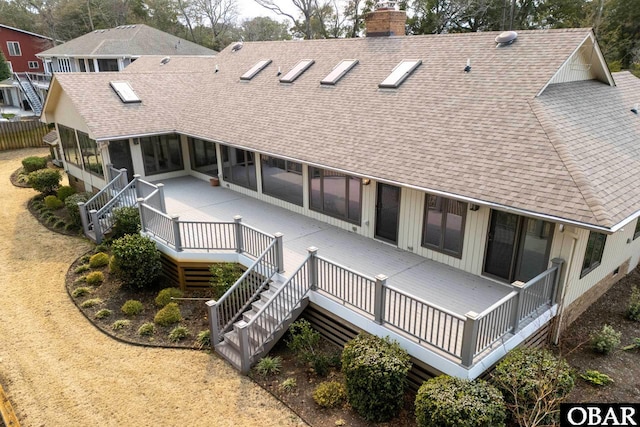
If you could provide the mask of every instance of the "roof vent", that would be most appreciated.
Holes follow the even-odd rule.
[[[238,42],[233,45],[231,49],[231,52],[236,52],[240,50],[243,46],[243,44],[242,42]]]
[[[511,44],[516,40],[518,35],[517,32],[513,31],[505,31],[501,33],[495,38],[495,43],[496,41],[497,45],[496,47],[507,46]]]
[[[164,65],[168,63],[169,63],[171,58],[168,56],[166,57],[165,57],[161,60],[161,64]]]
[[[635,114],[638,115],[639,113],[639,104],[635,104],[634,107],[632,107],[630,111]]]

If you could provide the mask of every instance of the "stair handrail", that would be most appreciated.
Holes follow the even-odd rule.
[[[216,319],[211,319],[212,335],[212,345],[218,344],[222,339],[222,334],[230,330],[234,323],[258,296],[277,272],[278,271],[276,247],[278,240],[274,239],[262,253],[231,287],[216,301],[211,304],[210,308]],[[243,291],[241,288],[245,281],[249,282],[249,279],[254,273],[264,278],[258,287],[252,290],[250,289],[249,295],[245,292],[244,299],[242,295]],[[234,306],[227,309],[227,301],[231,301]],[[224,313],[229,318],[226,321],[221,318]],[[271,258],[270,262],[266,258]],[[237,294],[240,294],[233,298],[231,298]]]
[[[39,95],[32,82],[28,74],[24,72],[20,73],[14,71],[14,75],[17,81],[20,88],[25,95],[27,101],[35,113],[40,114],[42,111],[42,100]],[[28,85],[29,89],[28,91],[24,85]],[[32,93],[28,92],[31,91]]]
[[[84,233],[86,236],[90,236],[89,232],[93,225],[94,227],[91,211],[98,211],[111,200],[111,196],[107,192],[114,190],[118,191],[122,188],[118,187],[122,183],[123,175],[126,180],[126,169],[121,169],[118,175],[113,178],[107,185],[85,202],[79,202],[78,204],[81,221]]]
[[[110,213],[112,213],[114,205],[127,197],[129,198],[129,202],[132,202],[127,206],[136,206],[137,202],[137,199],[135,191],[135,185],[138,178],[135,178],[130,182],[111,199],[98,210],[95,212],[90,212],[90,214],[94,228],[94,233],[98,241],[98,236],[102,236],[112,228],[114,223],[113,219],[110,220],[108,225],[103,228],[100,219],[107,216]]]

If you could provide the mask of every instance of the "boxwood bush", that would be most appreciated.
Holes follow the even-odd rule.
[[[403,398],[407,381],[407,375],[411,367],[409,355],[395,342],[391,341],[388,337],[383,339],[369,334],[360,334],[345,345],[342,355],[342,370],[345,376],[348,401],[358,414],[368,421],[377,422],[387,421],[397,416],[403,404]]]
[[[153,241],[146,237],[138,234],[126,235],[118,239],[114,240],[111,247],[113,256],[114,273],[127,285],[131,287],[140,289],[148,287],[154,284],[161,272],[161,265],[160,254]]]
[[[443,375],[424,382],[418,391],[415,402],[415,410],[418,427],[499,427],[505,425],[506,409],[502,394],[496,388],[485,381],[479,380],[472,381],[449,376]]]
[[[120,207],[113,210],[114,220],[114,226],[113,224],[111,239],[117,239],[127,234],[138,234],[141,228],[140,221],[139,210],[134,207]]]
[[[29,185],[35,190],[47,195],[55,193],[58,188],[62,178],[60,173],[58,170],[50,169],[42,169],[29,173],[28,178]]]
[[[180,322],[182,319],[180,309],[177,303],[169,303],[163,308],[157,312],[154,318],[154,323],[163,326],[168,326]]]
[[[52,210],[56,210],[61,208],[65,205],[64,204],[57,196],[53,195],[49,195],[44,198],[44,203],[47,208]]]
[[[90,257],[89,262],[90,269],[91,268],[99,268],[108,265],[109,261],[109,255],[103,252],[98,252]]]
[[[69,215],[70,220],[74,227],[80,228],[82,225],[78,203],[83,202],[87,202],[92,195],[86,192],[78,193],[66,197],[65,202],[65,206]]]
[[[315,389],[312,396],[316,404],[324,408],[332,408],[336,407],[344,402],[346,398],[346,391],[345,387],[341,382],[335,381],[327,381],[319,384]]]
[[[73,187],[67,186],[60,186],[57,191],[57,196],[63,203],[70,196],[76,193],[76,191]]]
[[[172,301],[171,298],[182,298],[184,295],[180,289],[171,287],[167,288],[161,290],[158,294],[155,299],[155,304],[159,307],[164,307]]]
[[[23,169],[25,173],[29,173],[46,168],[47,164],[46,158],[33,156],[31,156],[22,160]]]

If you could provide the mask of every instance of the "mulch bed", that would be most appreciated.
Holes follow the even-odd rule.
[[[19,175],[23,172],[23,168],[22,167],[14,171],[10,176],[10,181],[15,187],[24,188],[31,188],[31,186],[27,183],[23,183],[19,181]]]
[[[61,234],[71,236],[82,236],[82,230],[73,228],[69,229],[65,227],[54,227],[55,222],[49,222],[48,219],[43,216],[37,211],[33,205],[35,201],[41,201],[44,197],[41,195],[35,195],[28,203],[27,207],[31,214],[45,227],[51,231]],[[63,221],[67,224],[71,222],[71,220],[64,207],[55,211],[52,211],[56,218]]]

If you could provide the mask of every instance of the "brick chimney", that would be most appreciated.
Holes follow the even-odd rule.
[[[395,9],[396,1],[392,0],[383,0],[377,3],[375,11],[368,13],[365,18],[366,37],[373,37],[400,36],[405,36],[406,11],[400,11]]]

